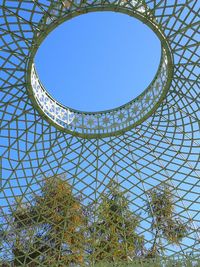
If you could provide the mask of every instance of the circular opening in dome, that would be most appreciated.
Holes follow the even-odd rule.
[[[102,5],[88,9],[84,7],[65,12],[60,17],[60,10],[57,10],[57,5],[52,7],[47,15],[43,17],[40,23],[40,30],[36,31],[34,37],[34,41],[27,65],[27,74],[26,78],[28,94],[34,106],[43,118],[47,120],[52,125],[59,129],[84,138],[105,137],[123,133],[128,130],[140,124],[148,118],[158,107],[161,102],[164,98],[170,86],[173,73],[173,61],[170,47],[164,33],[160,27],[156,19],[151,16],[147,17],[145,11],[148,11],[148,7],[144,5],[139,7],[135,5],[135,12],[130,12],[129,8],[124,8],[119,5],[107,6]],[[132,41],[128,41],[129,48],[124,48],[123,44],[128,42],[123,38],[124,30],[120,35],[118,29],[123,25],[118,18],[114,24],[120,38],[117,40],[112,37],[112,41],[115,40],[110,50],[108,41],[110,34],[104,40],[103,44],[98,47],[100,41],[93,48],[97,46],[97,54],[100,53],[105,60],[109,59],[105,64],[100,64],[101,56],[94,67],[89,65],[89,69],[87,69],[87,57],[79,69],[80,57],[74,66],[75,72],[73,76],[71,72],[72,64],[66,57],[63,65],[54,61],[50,57],[52,49],[48,51],[48,58],[45,64],[45,73],[51,78],[50,84],[45,86],[41,82],[41,77],[39,77],[35,68],[34,60],[38,49],[42,43],[50,33],[62,23],[82,14],[100,11],[116,11],[122,14],[127,14],[142,21],[145,25],[142,25],[141,31],[132,33],[134,37]],[[68,57],[76,58],[80,55],[93,55],[91,46],[88,52],[85,46],[87,38],[92,42],[93,38],[88,38],[81,35],[83,29],[79,34],[79,39],[75,37],[76,43],[71,46],[71,50],[68,44],[72,38],[68,33],[67,39],[63,38],[61,43],[56,52],[60,50],[59,48],[64,46]],[[158,54],[154,54],[152,49],[153,45],[151,38],[146,35],[143,42],[139,43],[137,49],[134,46],[141,32],[146,30],[156,39],[157,35],[158,48],[160,56],[156,67],[150,80],[152,82],[147,82],[147,76],[153,69],[152,65],[148,66],[144,65],[147,60],[147,55],[153,55],[149,63],[155,62],[155,59]],[[86,70],[82,78],[87,76],[90,82],[94,77],[94,71],[98,70],[97,80],[87,94],[88,85],[86,86],[81,78],[81,74]],[[53,83],[57,71],[65,70],[61,76],[67,78],[66,89],[63,82],[58,79],[54,87]],[[107,62],[112,62],[112,68],[114,68],[114,79],[111,79],[110,75],[106,75]],[[61,83],[60,99],[53,93],[45,88],[54,88],[58,91],[57,83]],[[135,85],[136,77],[139,77],[139,81],[148,85],[139,87]],[[124,65],[119,63],[120,51],[123,58],[127,57]],[[90,24],[95,25],[91,17],[92,15],[99,16],[97,12],[86,16],[90,19]],[[77,87],[68,86],[70,78],[74,82],[78,82]],[[138,72],[140,62],[142,57],[146,58],[142,64],[142,72]],[[49,70],[49,62],[53,62],[54,68],[52,75]],[[122,77],[122,70],[125,71],[125,78],[121,83],[117,79]],[[142,44],[146,46],[146,54],[140,51]],[[114,59],[110,61],[110,51],[114,49]],[[108,86],[109,81],[115,81],[115,86]],[[105,90],[103,91],[101,81],[105,81]],[[130,97],[127,96],[127,88],[131,89]],[[130,86],[126,88],[126,81],[131,81]],[[106,52],[101,53],[103,48],[109,51],[108,55]],[[136,52],[130,62],[127,63],[133,53]],[[100,32],[97,26],[95,26],[95,32]],[[106,29],[111,20],[104,25]],[[139,62],[135,61],[139,54]],[[100,21],[107,21],[101,17]],[[104,13],[106,17],[110,13]],[[117,16],[121,14],[110,14]],[[138,62],[133,66],[133,62]],[[71,96],[75,92],[75,97]],[[78,94],[75,90],[79,89]],[[61,37],[65,35],[62,32]],[[101,85],[98,90],[99,83]],[[162,42],[162,49],[160,46]]]
[[[122,105],[132,100],[143,92],[148,86],[154,78],[159,66],[161,55],[161,42],[154,32],[147,26],[137,19],[123,14],[111,12],[96,12],[79,16],[63,23],[48,35],[39,48],[34,60],[39,77],[44,86],[53,98],[62,104],[71,108],[82,111],[96,111],[112,109]]]

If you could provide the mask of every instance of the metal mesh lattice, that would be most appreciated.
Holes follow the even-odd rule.
[[[140,213],[141,221],[137,230],[140,235],[144,235],[145,242],[147,248],[151,247],[154,240],[151,227],[152,219],[148,216],[144,204],[148,197],[146,191],[160,185],[164,180],[174,187],[174,203],[177,215],[183,220],[186,225],[190,225],[188,235],[176,247],[169,242],[164,241],[165,255],[170,256],[180,255],[184,256],[188,253],[199,253],[199,227],[200,217],[199,213],[200,143],[199,129],[200,125],[199,82],[199,39],[200,27],[199,18],[200,2],[196,0],[165,0],[125,1],[69,1],[26,0],[22,1],[2,0],[0,7],[0,100],[0,129],[1,189],[0,193],[1,213],[1,228],[4,232],[10,229],[8,217],[11,209],[17,198],[21,196],[25,203],[30,203],[31,196],[40,192],[42,178],[66,173],[66,179],[73,189],[74,196],[81,194],[83,205],[87,206],[88,201],[98,200],[106,190],[110,181],[117,180],[122,189],[128,190],[129,196],[129,202],[132,212]],[[170,46],[174,62],[174,70],[171,85],[164,99],[159,104],[155,112],[143,122],[120,135],[94,138],[83,138],[69,134],[53,126],[43,117],[39,113],[30,100],[27,89],[27,67],[30,55],[37,45],[34,41],[34,36],[46,31],[51,23],[55,23],[59,19],[94,8],[108,7],[117,11],[117,7],[132,10],[141,8],[145,6],[144,16],[156,20]],[[9,242],[3,239],[0,252],[0,258],[12,262],[13,252]],[[26,261],[19,261],[17,266],[27,266]],[[32,266],[39,266],[39,259],[37,259]],[[26,258],[35,261],[27,253]]]

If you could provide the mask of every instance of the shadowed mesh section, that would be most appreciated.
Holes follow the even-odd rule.
[[[0,111],[1,159],[1,182],[0,201],[1,205],[0,228],[0,260],[7,266],[72,266],[108,264],[137,262],[169,261],[171,257],[182,258],[184,262],[192,255],[193,264],[197,264],[199,249],[199,182],[200,170],[199,149],[200,145],[199,126],[200,109],[199,104],[199,5],[198,1],[165,1],[149,0],[144,1],[94,2],[42,1],[13,1],[3,0],[0,9],[0,60],[1,68],[0,83],[1,107]],[[52,126],[37,112],[28,96],[26,83],[27,63],[34,44],[34,35],[47,29],[51,23],[70,13],[77,12],[82,8],[90,8],[91,5],[100,7],[107,5],[122,6],[130,10],[140,9],[147,18],[156,20],[170,46],[174,61],[174,72],[170,87],[165,98],[151,116],[140,124],[118,136],[88,139],[74,136]],[[167,209],[167,213],[160,212]]]

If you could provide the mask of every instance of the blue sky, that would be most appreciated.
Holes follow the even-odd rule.
[[[142,92],[152,80],[157,70],[159,64],[161,51],[160,46],[160,41],[151,29],[138,20],[123,14],[108,12],[97,12],[82,15],[64,23],[54,30],[44,41],[38,51],[35,60],[37,70],[41,80],[50,94],[61,103],[70,107],[84,111],[95,111],[113,108],[121,105],[131,100]]]

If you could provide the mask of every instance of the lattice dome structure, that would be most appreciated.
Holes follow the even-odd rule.
[[[200,122],[199,81],[200,4],[199,0],[83,0],[20,0],[2,0],[0,6],[0,139],[0,171],[1,181],[0,202],[1,206],[0,225],[0,265],[5,266],[94,266],[99,260],[114,261],[116,256],[108,244],[111,228],[124,233],[124,222],[117,226],[113,224],[114,219],[110,214],[110,222],[104,225],[105,215],[99,219],[99,208],[102,203],[108,205],[113,180],[128,202],[129,218],[140,218],[132,239],[134,245],[128,244],[128,237],[118,239],[118,248],[126,247],[125,260],[131,262],[135,259],[149,258],[146,255],[154,249],[157,241],[156,255],[163,257],[185,257],[199,254],[200,218],[199,210],[200,174]],[[34,63],[34,57],[39,46],[49,33],[62,23],[76,16],[94,11],[110,11],[123,13],[138,19],[152,29],[161,41],[162,55],[159,67],[154,79],[141,95],[119,108],[100,112],[82,112],[63,105],[54,99],[40,81]],[[167,193],[172,202],[169,220],[174,220],[178,225],[181,221],[183,229],[187,229],[187,234],[182,236],[178,242],[174,242],[173,238],[166,238],[152,199],[151,192],[158,192],[157,197],[163,196],[162,185],[169,186]],[[54,215],[60,210],[68,208],[61,219],[52,217],[52,213],[47,211],[52,207]],[[81,240],[79,232],[82,228],[80,214],[88,214]],[[52,198],[44,194],[45,181],[51,181],[53,176],[53,180],[49,188]],[[50,191],[61,186],[62,197]],[[174,235],[181,231],[173,226],[169,230]],[[44,208],[40,205],[40,217],[36,206],[42,199]],[[62,201],[70,191],[71,195],[62,206]],[[83,238],[87,248],[78,246]],[[91,247],[86,243],[88,239],[95,241]],[[47,234],[50,229],[54,229],[53,237]],[[75,203],[78,207],[76,213],[72,208]],[[139,250],[139,239],[143,244],[143,248]],[[63,184],[55,179],[62,176]],[[56,255],[52,254],[52,246]],[[74,216],[69,215],[70,209]]]

